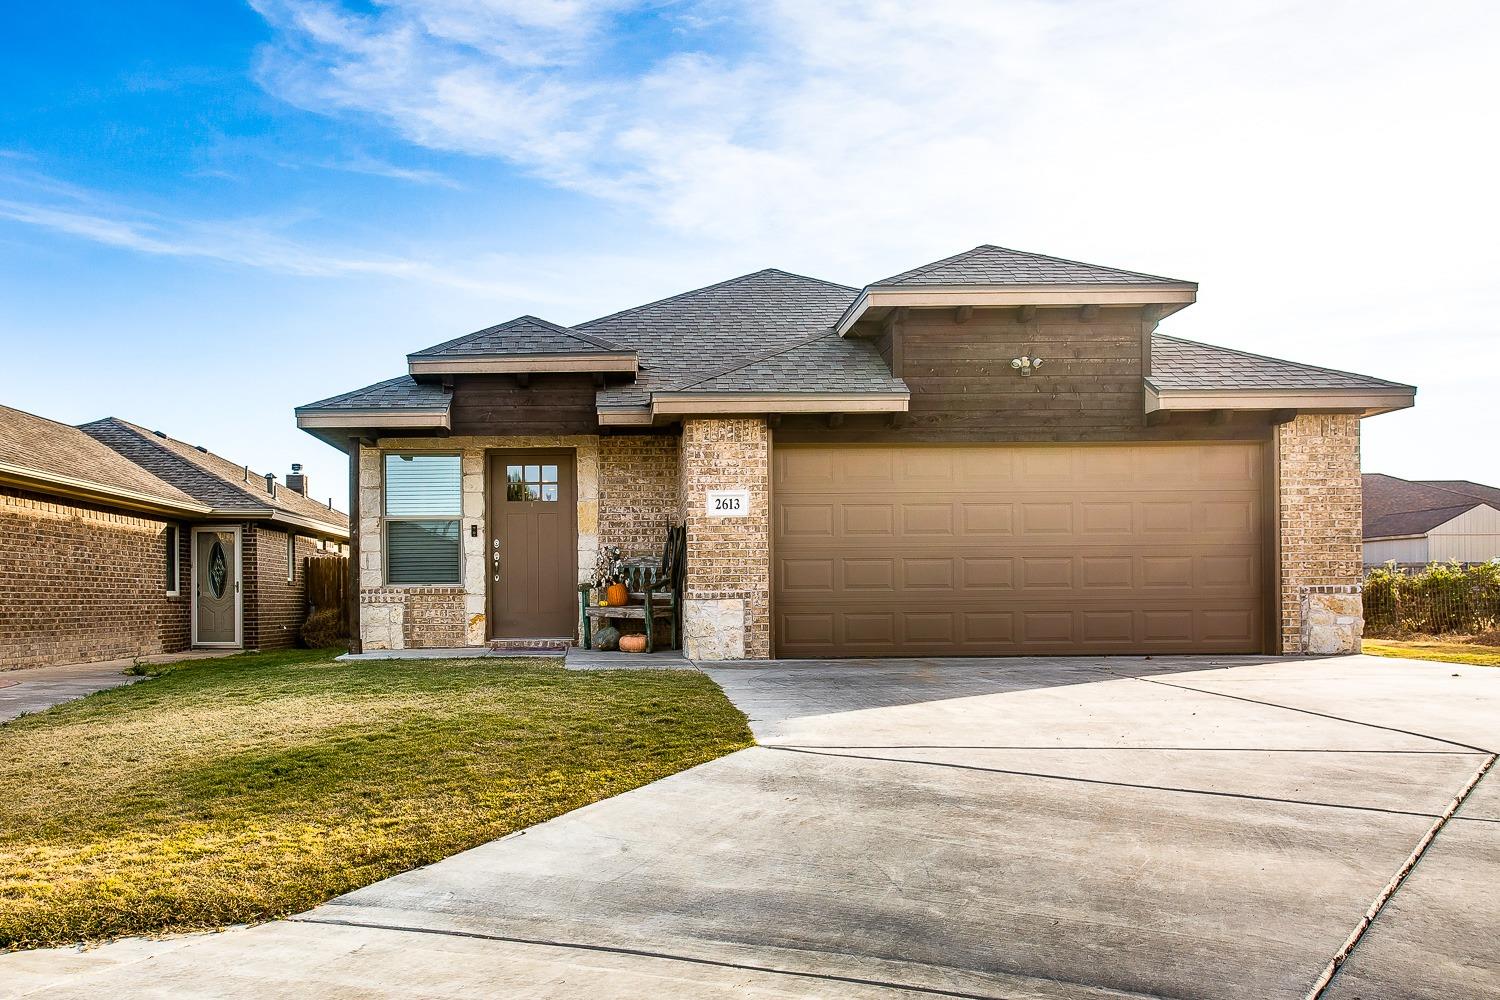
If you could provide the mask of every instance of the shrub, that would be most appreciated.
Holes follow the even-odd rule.
[[[346,638],[342,624],[342,616],[339,609],[335,608],[317,609],[309,614],[300,631],[301,641],[309,648],[320,649],[346,645]]]
[[[1367,636],[1470,634],[1495,628],[1500,621],[1500,563],[1494,562],[1465,566],[1456,562],[1432,564],[1414,573],[1408,573],[1391,564],[1371,570],[1365,579],[1364,601]]]

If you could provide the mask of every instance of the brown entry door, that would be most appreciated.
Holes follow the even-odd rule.
[[[576,489],[574,454],[571,450],[516,450],[493,452],[489,456],[487,521],[491,536],[488,541],[489,631],[490,638],[573,638],[578,615]]]
[[[778,655],[791,657],[945,655],[1256,652],[1263,647],[1265,507],[1262,446],[1254,441],[1191,444],[786,446],[775,449],[775,632]]]

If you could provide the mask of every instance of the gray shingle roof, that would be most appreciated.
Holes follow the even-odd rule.
[[[1147,383],[1158,389],[1299,389],[1314,390],[1337,389],[1409,389],[1413,387],[1372,377],[1288,361],[1182,339],[1157,333],[1153,338],[1151,374]]]
[[[1367,473],[1362,476],[1364,538],[1368,539],[1396,535],[1422,534],[1483,503],[1500,511],[1500,489],[1462,480],[1430,481],[1415,481],[1378,473]]]
[[[479,355],[514,355],[619,352],[626,353],[630,350],[599,337],[573,330],[530,315],[524,315],[508,321],[413,353],[410,358],[461,357]]]
[[[276,486],[274,496],[266,494],[264,474],[249,471],[247,483],[245,467],[213,453],[117,418],[107,418],[82,425],[79,429],[140,467],[198,500],[226,513],[251,513],[269,510],[304,517],[347,528],[347,515],[280,485]]]
[[[852,340],[829,333],[701,378],[690,379],[674,387],[675,391],[708,392],[795,392],[818,393],[907,392],[906,384],[892,374],[873,343],[863,340]]]
[[[1424,534],[1476,507],[1483,506],[1482,501],[1472,500],[1451,507],[1399,512],[1365,518],[1363,534],[1365,539],[1386,538],[1396,536]]]
[[[1176,279],[1106,267],[989,245],[981,245],[971,250],[900,273],[871,284],[871,286],[982,285],[1025,285],[1048,284],[1089,285],[1150,284],[1193,284]]]
[[[179,488],[151,473],[79,428],[43,418],[27,412],[0,406],[0,461],[28,471],[78,480],[100,488],[104,492],[122,490],[145,495],[172,503],[192,503],[194,498]]]
[[[395,378],[303,405],[297,409],[342,410],[389,409],[413,408],[420,409],[443,409],[449,406],[452,397],[437,383],[419,382],[409,375],[402,375]]]
[[[766,269],[576,325],[575,329],[637,350],[643,369],[632,384],[606,387],[597,394],[600,406],[645,406],[652,391],[668,390],[681,383],[748,362],[830,331],[842,312],[858,294],[854,288],[773,269]]]

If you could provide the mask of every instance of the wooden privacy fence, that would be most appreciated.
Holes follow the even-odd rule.
[[[306,597],[313,611],[332,609],[338,610],[340,616],[341,634],[348,635],[348,608],[347,601],[348,557],[334,554],[314,555],[305,558]]]

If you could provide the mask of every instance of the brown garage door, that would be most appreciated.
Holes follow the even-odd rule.
[[[1215,444],[979,446],[905,445],[776,446],[774,457],[774,615],[777,654],[789,657],[1059,653],[1253,652],[1263,647],[1263,446],[1235,441]]]

